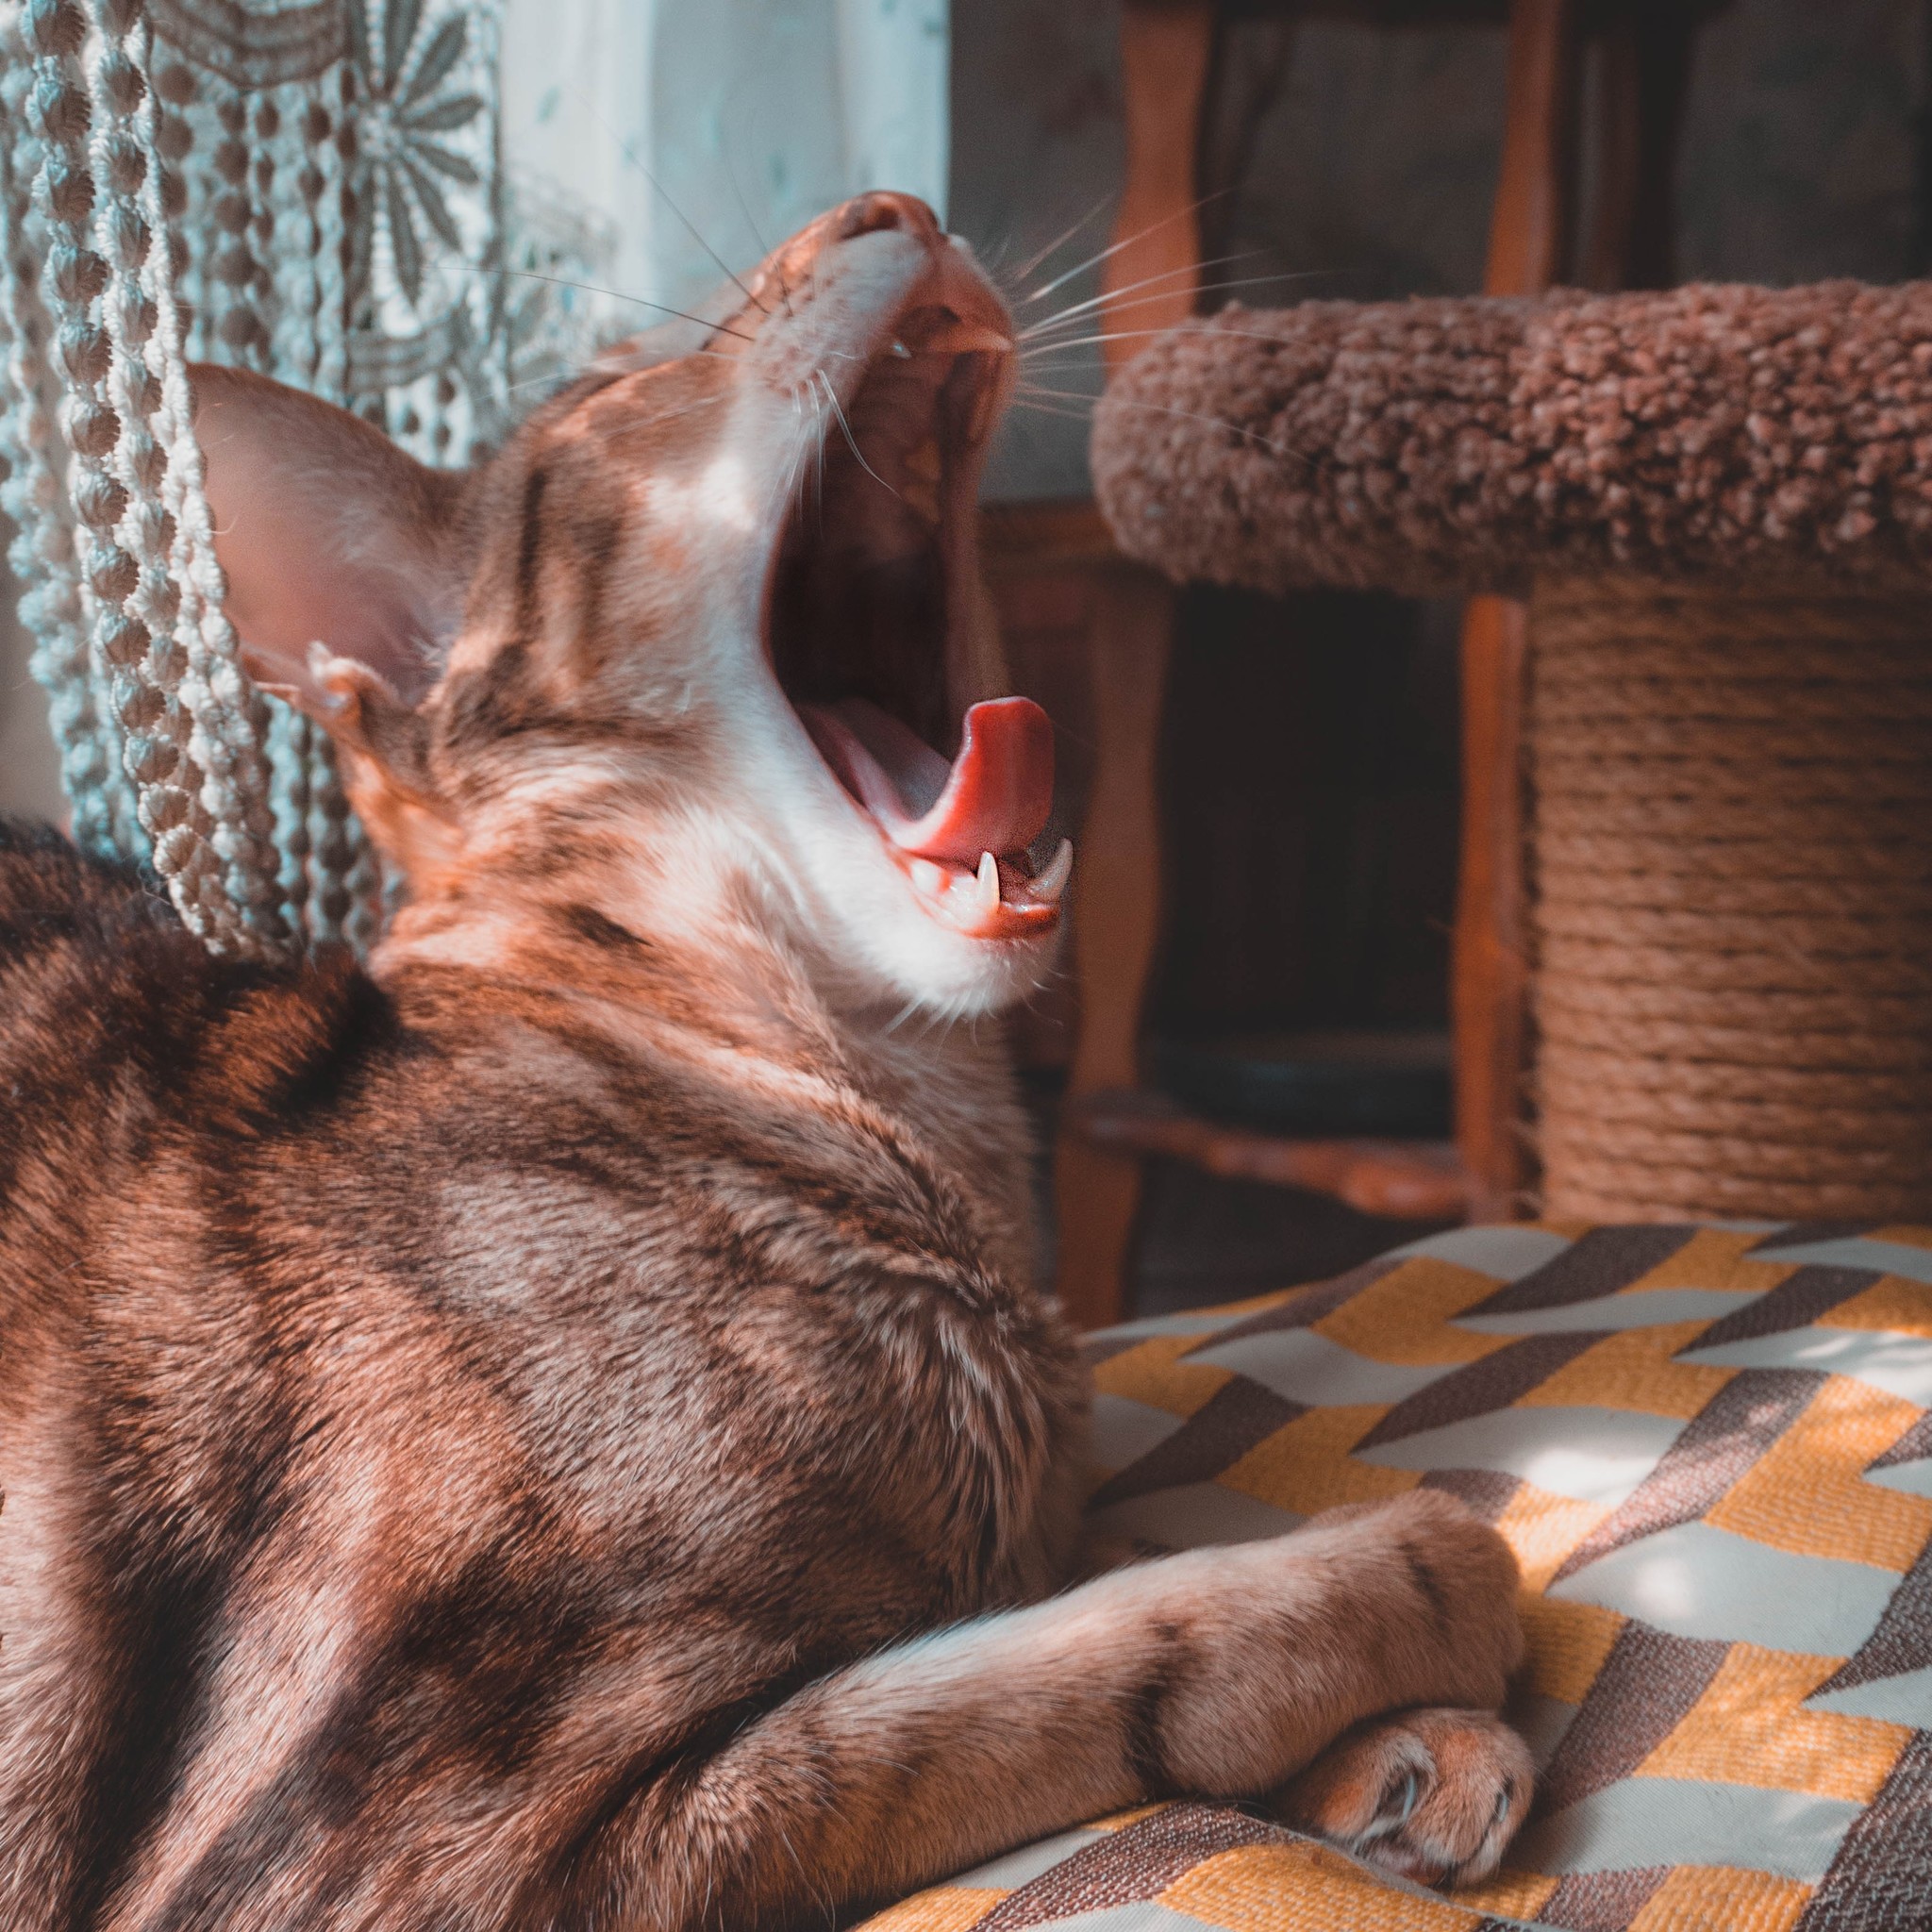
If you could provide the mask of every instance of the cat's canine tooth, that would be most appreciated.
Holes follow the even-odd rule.
[[[996,414],[997,384],[990,382],[983,386],[974,399],[972,414],[967,428],[967,441],[974,446],[985,441]]]
[[[1069,881],[1073,866],[1073,846],[1070,839],[1062,839],[1052,859],[1030,882],[1030,891],[1035,900],[1049,904],[1058,903]]]
[[[981,909],[988,915],[997,910],[1001,902],[1001,887],[997,862],[993,855],[989,851],[983,853],[977,871],[977,885]]]

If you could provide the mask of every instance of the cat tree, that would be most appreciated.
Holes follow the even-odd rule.
[[[1711,1216],[1907,1217],[1932,1208],[1932,289],[1833,284],[1784,291],[1703,286],[1658,294],[1310,305],[1272,314],[1233,309],[1159,339],[1120,376],[1095,422],[1098,497],[1124,550],[1171,575],[1273,590],[1335,584],[1428,595],[1503,592],[1528,599],[1522,874],[1531,912],[1534,1127],[1545,1212],[1605,1219]]]

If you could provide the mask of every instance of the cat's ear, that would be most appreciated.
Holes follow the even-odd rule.
[[[371,425],[343,409],[250,372],[197,364],[192,371],[196,434],[203,452],[219,560],[227,579],[226,611],[241,639],[244,665],[257,681],[333,727],[345,723],[358,691],[412,708],[440,675],[460,618],[465,575],[456,532],[463,477],[419,464]]]

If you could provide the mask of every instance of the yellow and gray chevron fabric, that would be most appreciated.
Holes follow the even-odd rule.
[[[1427,1486],[1453,1491],[1499,1527],[1522,1560],[1531,1656],[1510,1712],[1542,1766],[1536,1810],[1496,1877],[1455,1895],[1418,1891],[1232,1807],[1159,1807],[1033,1846],[891,1908],[867,1932],[1009,1932],[1077,1919],[1087,1932],[1922,1932],[1932,1925],[1932,1229],[1862,1224],[1593,1227],[1550,1224],[1464,1229],[1417,1241],[1341,1278],[1230,1308],[1147,1320],[1091,1338],[1101,1479],[1090,1506],[1098,1527],[1156,1550],[1284,1532],[1319,1509]]]

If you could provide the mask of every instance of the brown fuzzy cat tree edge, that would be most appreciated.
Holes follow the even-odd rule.
[[[1700,285],[1658,294],[1310,305],[1268,314],[1236,308],[1159,338],[1120,377],[1095,418],[1097,495],[1124,550],[1171,575],[1276,591],[1332,584],[1436,596],[1495,590],[1530,598],[1526,868],[1534,894],[1537,1131],[1546,1212],[1604,1218],[1907,1216],[1932,1208],[1932,283],[1885,289],[1836,282],[1789,291]]]

